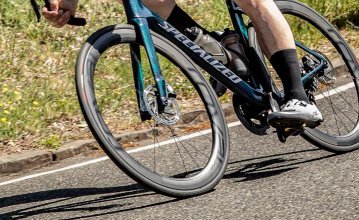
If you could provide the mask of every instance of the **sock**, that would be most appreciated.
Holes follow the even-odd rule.
[[[287,49],[279,51],[272,55],[270,61],[273,67],[276,71],[280,78],[283,84],[286,101],[293,99],[297,99],[303,101],[310,102],[304,90],[301,80],[301,75],[299,63],[296,51],[296,49]]]
[[[209,32],[195,21],[184,11],[177,5],[176,5],[172,11],[170,15],[167,20],[173,26],[182,33],[185,33],[186,28],[197,27],[203,30],[203,34],[209,34]]]

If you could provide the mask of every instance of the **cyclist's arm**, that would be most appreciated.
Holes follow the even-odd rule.
[[[45,7],[42,8],[42,13],[43,15],[50,24],[54,26],[59,28],[65,26],[68,22],[70,19],[70,15],[74,16],[76,12],[78,3],[78,0],[50,0],[50,5],[51,11],[50,11]]]
[[[42,8],[42,14],[49,22],[52,25],[59,28],[65,26],[68,22],[70,18],[70,15],[74,16],[75,15],[78,3],[78,0],[50,0],[51,12],[45,7]],[[160,16],[166,20],[169,16],[176,4],[176,0],[143,0],[143,3],[152,10]],[[122,0],[117,0],[121,3],[122,3]]]

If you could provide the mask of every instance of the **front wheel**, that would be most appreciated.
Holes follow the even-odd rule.
[[[163,75],[170,93],[169,104],[162,113],[158,111],[155,84],[144,49],[137,37],[134,27],[129,25],[119,25],[104,28],[92,35],[82,47],[76,66],[76,83],[79,101],[86,120],[93,134],[103,149],[116,165],[132,178],[158,192],[168,195],[178,197],[192,196],[205,193],[212,189],[221,179],[225,171],[229,156],[229,150],[228,131],[220,105],[213,90],[191,60],[173,44],[163,37],[151,32]],[[142,91],[136,91],[134,87],[134,76],[132,72],[130,47],[136,47],[144,57],[135,57],[137,61],[141,61],[142,67],[140,71],[144,78],[145,86]],[[144,109],[139,110],[138,96],[142,96]]]
[[[348,45],[337,30],[324,18],[307,5],[294,0],[277,0],[276,4],[285,16],[293,32],[295,40],[304,45],[324,57],[326,61],[326,67],[310,84],[305,86],[309,94],[311,100],[316,103],[324,118],[324,122],[318,127],[314,129],[305,129],[303,136],[306,140],[323,149],[335,152],[346,152],[355,150],[359,148],[359,94],[358,90],[359,86],[359,66],[356,58]],[[314,68],[318,65],[318,60],[308,52],[298,47],[298,55],[302,62],[304,74]]]

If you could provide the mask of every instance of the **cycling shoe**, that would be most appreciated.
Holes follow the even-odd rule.
[[[311,104],[304,101],[300,101],[296,99],[291,99],[293,100],[288,101],[281,111],[270,113],[267,118],[268,124],[274,127],[296,127],[294,128],[303,127],[308,127],[313,128],[318,126],[323,120],[322,115],[318,109],[315,104]]]

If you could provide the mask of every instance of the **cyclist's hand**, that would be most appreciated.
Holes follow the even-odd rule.
[[[75,15],[78,3],[78,0],[50,0],[50,6],[51,10],[50,11],[45,7],[42,8],[42,13],[43,15],[49,23],[55,27],[59,28],[65,26],[68,22],[70,18],[70,15],[74,16]]]

